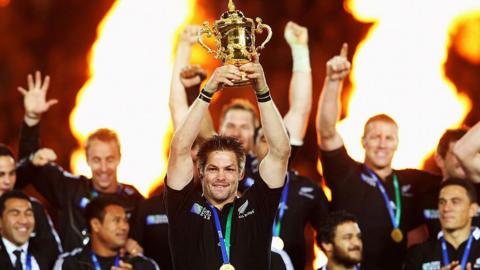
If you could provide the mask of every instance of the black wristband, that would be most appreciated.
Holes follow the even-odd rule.
[[[211,99],[213,97],[213,93],[210,93],[205,90],[205,89],[204,87],[201,91],[201,95],[202,94]]]
[[[210,93],[206,91],[203,89],[202,89],[199,94],[198,98],[208,103],[212,102],[211,101],[211,99],[213,95],[213,93]]]
[[[262,103],[265,102],[270,101],[271,99],[270,92],[268,91],[262,94],[257,94],[257,101]]]

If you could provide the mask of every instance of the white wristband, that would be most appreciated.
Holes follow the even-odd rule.
[[[292,55],[293,63],[293,70],[294,72],[298,71],[302,72],[310,72],[311,70],[309,55],[309,50],[308,46],[297,44],[291,44]]]
[[[304,142],[303,141],[303,140],[291,137],[290,138],[290,145],[295,146],[302,146]]]

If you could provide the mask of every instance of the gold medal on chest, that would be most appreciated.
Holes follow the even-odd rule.
[[[391,238],[397,243],[398,243],[402,242],[403,238],[403,234],[401,230],[398,228],[396,228],[392,230],[391,234]]]
[[[233,266],[230,264],[223,264],[220,268],[220,270],[235,270],[234,266]]]

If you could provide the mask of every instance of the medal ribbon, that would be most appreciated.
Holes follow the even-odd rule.
[[[222,252],[223,264],[228,264],[230,263],[229,259],[230,255],[230,246],[231,226],[233,214],[233,204],[230,208],[228,214],[225,232],[225,239],[223,236],[220,220],[217,212],[216,208],[209,203],[208,204],[211,209],[213,213],[215,225],[219,239],[221,251]]]
[[[291,174],[287,173],[285,185],[282,191],[281,198],[279,205],[279,210],[278,219],[275,217],[272,229],[272,233],[274,237],[278,237],[280,235],[281,225],[285,212],[287,205],[286,203],[287,201],[289,186],[290,179],[290,175]]]
[[[366,171],[367,171],[370,177],[374,178],[377,185],[382,194],[394,229],[398,229],[400,224],[401,212],[401,200],[400,191],[398,179],[395,173],[393,176],[393,182],[395,193],[396,209],[395,214],[393,208],[390,202],[390,199],[382,182],[375,173],[370,170],[365,164],[364,167]],[[362,175],[362,180],[364,180]]]
[[[470,233],[467,244],[465,248],[463,256],[461,262],[461,270],[465,270],[471,247],[473,239],[473,233]],[[441,241],[442,241],[441,245],[442,249],[442,255],[444,267],[450,264],[450,262],[448,254],[447,245],[445,240],[444,237],[441,237]]]
[[[96,270],[102,270],[101,266],[97,257],[94,253],[95,252],[91,252],[91,257],[92,263],[93,263]],[[118,255],[116,255],[114,263],[114,267],[119,267],[120,263],[120,256]]]

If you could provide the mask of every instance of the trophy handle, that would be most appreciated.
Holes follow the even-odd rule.
[[[198,43],[204,48],[206,49],[208,53],[218,55],[218,53],[217,51],[212,49],[207,45],[203,42],[202,35],[206,34],[208,39],[209,38],[212,37],[213,33],[213,32],[209,26],[208,22],[204,22],[201,29],[198,34],[197,39]]]
[[[261,45],[256,48],[255,50],[257,51],[262,50],[267,43],[271,40],[272,34],[272,30],[270,26],[262,23],[262,19],[258,17],[256,18],[257,26],[255,32],[259,34],[263,33],[263,29],[266,29],[268,33],[267,37],[266,38]]]

